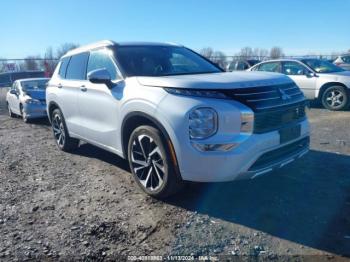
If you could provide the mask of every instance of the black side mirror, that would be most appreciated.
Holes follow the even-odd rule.
[[[112,89],[113,85],[110,74],[105,68],[101,68],[103,69],[97,69],[89,72],[87,76],[88,80],[92,83],[101,84],[106,84],[108,88]]]
[[[306,77],[310,78],[318,76],[314,73],[309,71],[308,71],[305,72]]]

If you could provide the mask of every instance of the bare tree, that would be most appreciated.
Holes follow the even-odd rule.
[[[43,61],[42,59],[42,65],[41,63],[42,68],[44,68],[46,76],[49,77],[51,77],[54,70],[57,64],[57,60],[58,61],[53,55],[53,51],[52,47],[48,47],[45,52],[44,59]]]
[[[199,53],[203,56],[209,59],[211,59],[212,55],[213,57],[214,50],[212,48],[208,47],[201,49]]]
[[[284,54],[282,48],[278,47],[272,47],[270,51],[270,58],[272,59],[276,59],[281,57],[285,55]]]
[[[226,56],[223,52],[219,51],[215,51],[212,56],[211,59],[212,61],[218,65],[223,69],[225,68],[226,64]]]
[[[24,66],[24,70],[38,70],[39,68],[38,59],[37,61],[38,57],[32,56],[27,56],[24,61],[23,68]]]
[[[263,60],[267,57],[269,53],[267,49],[259,48],[255,48],[254,51],[254,57],[259,60]]]
[[[56,58],[60,58],[70,50],[74,49],[80,46],[78,44],[70,43],[65,43],[63,44],[59,47],[57,48],[56,53]]]
[[[240,52],[237,54],[236,55],[240,57],[242,59],[249,59],[253,57],[254,55],[253,49],[251,47],[247,46],[248,47],[241,48]]]

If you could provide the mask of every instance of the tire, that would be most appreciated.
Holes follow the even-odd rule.
[[[334,111],[343,110],[349,107],[349,96],[347,91],[344,87],[340,86],[330,86],[323,92],[321,100],[322,101],[322,105],[327,109]]]
[[[61,150],[67,152],[73,151],[75,149],[79,146],[79,140],[74,138],[70,138],[68,131],[63,115],[60,109],[56,109],[52,112],[51,119],[51,124],[53,132],[53,134],[57,147]]]
[[[20,104],[20,113],[22,118],[25,123],[28,123],[29,121],[24,112],[23,111],[23,106],[24,105]]]
[[[14,118],[15,116],[14,112],[13,114],[12,111],[8,102],[7,101],[7,105],[9,117]]]
[[[128,157],[130,168],[135,180],[141,189],[149,195],[156,198],[165,198],[178,192],[183,186],[183,182],[170,156],[170,149],[162,133],[156,128],[149,126],[140,126],[133,131],[130,137],[128,145]]]

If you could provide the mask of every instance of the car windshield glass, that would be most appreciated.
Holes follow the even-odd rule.
[[[216,73],[223,71],[199,55],[184,47],[166,46],[120,46],[116,48],[116,57],[123,71],[129,76],[157,76],[178,75],[193,74]]]
[[[43,91],[46,89],[46,82],[47,84],[48,80],[32,80],[30,81],[22,81],[21,84],[23,92],[40,91],[40,90]]]
[[[315,72],[320,73],[329,73],[340,72],[344,71],[343,69],[327,61],[316,59],[305,59],[301,61],[304,63],[314,70]]]

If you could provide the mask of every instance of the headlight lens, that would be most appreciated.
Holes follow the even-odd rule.
[[[213,98],[217,98],[222,99],[229,98],[223,93],[218,91],[212,90],[204,90],[190,89],[172,88],[165,88],[165,90],[169,93],[177,95],[192,96],[202,97]]]
[[[254,113],[252,112],[246,111],[242,111],[241,114],[241,133],[252,133],[254,128]]]
[[[26,98],[25,103],[30,104],[41,104],[40,100],[34,99],[27,99]]]
[[[211,108],[198,108],[193,110],[192,110],[189,115],[189,135],[191,139],[202,139],[207,138],[215,134],[218,128],[218,118],[217,114],[215,110]]]

